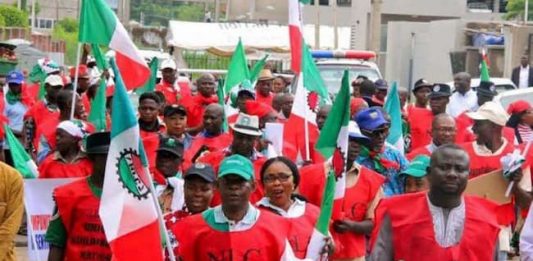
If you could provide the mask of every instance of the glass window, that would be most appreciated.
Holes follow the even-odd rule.
[[[337,0],[337,5],[340,6],[347,7],[351,7],[352,3],[352,0]]]

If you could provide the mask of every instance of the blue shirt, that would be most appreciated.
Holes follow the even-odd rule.
[[[399,170],[392,169],[388,169],[383,173],[378,173],[386,177],[386,181],[382,186],[385,197],[402,194],[404,191],[404,180],[400,178],[399,174],[406,169],[409,163],[407,159],[396,149],[388,145],[385,146],[384,152],[379,155],[385,159],[397,162],[400,166]],[[373,160],[368,157],[364,157],[360,156],[357,160],[359,164],[373,170],[377,172],[374,166]]]
[[[6,101],[5,103],[4,114],[9,120],[8,126],[13,130],[19,132],[21,132],[23,128],[23,119],[25,114],[28,109],[23,103],[19,101],[14,104],[10,104]]]

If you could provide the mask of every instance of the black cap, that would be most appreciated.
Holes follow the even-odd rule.
[[[201,178],[210,183],[213,183],[216,179],[214,170],[210,165],[201,163],[196,163],[188,169],[185,174],[184,177],[185,180],[191,177],[196,176],[200,177]]]
[[[433,85],[426,80],[422,78],[415,82],[413,92],[415,92],[419,89],[423,87],[430,87],[430,89]]]
[[[173,154],[177,157],[183,158],[184,146],[182,142],[174,138],[168,137],[164,137],[160,139],[159,149],[158,147],[157,152],[163,151],[168,152]]]
[[[170,105],[165,106],[163,114],[165,118],[173,115],[175,114],[179,114],[185,116],[187,116],[187,111],[185,107],[181,105],[174,104]]]
[[[483,95],[493,97],[497,95],[498,94],[496,91],[496,87],[494,83],[489,81],[481,81],[479,85],[476,89],[477,93]]]
[[[442,83],[435,83],[437,84],[433,84],[431,92],[429,95],[429,99],[430,98],[448,97],[451,96],[451,89],[449,85]]]
[[[108,154],[111,139],[110,136],[110,132],[97,132],[87,136],[85,144],[85,150],[86,154]]]
[[[375,84],[376,88],[380,90],[386,90],[388,89],[388,85],[387,81],[386,81],[382,79],[377,79],[379,80],[376,80],[374,84]]]

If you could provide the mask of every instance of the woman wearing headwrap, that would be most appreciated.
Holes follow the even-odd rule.
[[[506,126],[514,129],[516,139],[519,143],[523,143],[533,141],[533,130],[531,126],[533,126],[533,110],[530,104],[526,101],[522,100],[518,100],[510,104],[507,110],[510,116],[509,120],[507,121]]]
[[[73,121],[64,121],[59,124],[56,130],[56,150],[51,154],[46,157],[39,167],[39,178],[63,178],[84,177],[90,175],[92,172],[92,163],[81,150],[82,140],[87,134],[83,127],[83,123],[77,119]]]

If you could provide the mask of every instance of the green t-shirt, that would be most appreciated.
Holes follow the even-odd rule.
[[[49,244],[57,247],[64,248],[66,244],[67,238],[67,232],[59,213],[57,206],[54,209],[54,213],[50,221],[46,232],[45,239]],[[92,193],[98,198],[100,198],[102,193],[102,189],[95,186],[92,182],[89,175],[86,179]]]

